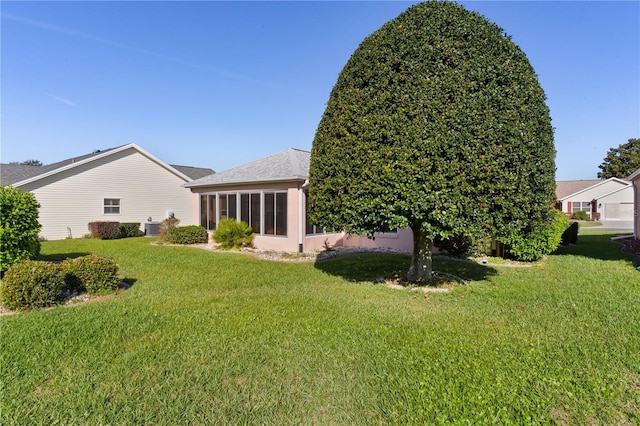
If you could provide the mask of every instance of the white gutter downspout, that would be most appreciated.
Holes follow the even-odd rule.
[[[309,183],[308,179],[299,187],[298,202],[299,200],[298,207],[298,223],[299,245],[298,250],[301,254],[304,250],[303,242],[304,232],[304,216],[303,212],[304,206],[303,202],[304,192],[304,188],[308,187]]]

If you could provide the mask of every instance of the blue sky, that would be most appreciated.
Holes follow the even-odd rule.
[[[401,1],[261,2],[21,2],[1,1],[1,162],[37,159],[46,164],[103,149],[134,142],[170,164],[210,167],[220,171],[290,147],[310,150],[314,135],[332,88],[343,66],[363,39],[414,3]],[[640,3],[636,1],[618,2],[573,2],[465,1],[460,4],[480,13],[503,28],[528,56],[546,93],[555,130],[557,179],[594,179],[608,150],[640,135]]]

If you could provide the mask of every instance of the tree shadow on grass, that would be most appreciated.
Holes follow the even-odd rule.
[[[74,252],[70,253],[63,253],[45,254],[47,255],[40,254],[37,259],[37,260],[53,262],[60,262],[68,258],[75,258],[89,255],[92,253],[84,252],[79,252],[77,253]]]
[[[367,252],[365,253],[353,253],[315,262],[314,267],[330,275],[341,277],[348,281],[355,282],[369,281],[374,282],[382,278],[390,278],[397,275],[405,275],[409,268],[411,256],[404,254]],[[494,268],[463,259],[458,259],[436,256],[433,260],[433,270],[450,274],[468,281],[476,281],[483,280],[498,273]]]
[[[601,260],[623,260],[628,261],[631,265],[640,263],[640,259],[636,256],[620,251],[623,247],[621,244],[611,240],[612,237],[626,234],[610,233],[603,234],[589,234],[585,235],[579,234],[577,243],[566,246],[561,246],[551,255],[556,256],[563,256],[567,255],[578,256]]]

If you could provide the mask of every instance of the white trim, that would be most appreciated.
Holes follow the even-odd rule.
[[[103,152],[82,160],[77,161],[67,165],[21,181],[11,184],[16,188],[57,174],[80,166],[89,163],[111,156],[129,149],[133,149],[149,159],[187,182],[191,182],[192,179],[140,147],[134,143],[131,143],[117,148],[107,150]]]
[[[601,196],[600,198],[608,196],[614,193],[626,188],[632,184],[627,181],[617,178],[610,178],[608,179],[593,185],[571,194],[560,199],[557,201],[565,201],[575,197],[579,194],[585,192],[602,185],[611,181],[617,182],[623,185],[621,188],[619,188]]]

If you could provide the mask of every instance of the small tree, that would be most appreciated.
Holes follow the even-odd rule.
[[[377,230],[401,227],[411,227],[414,243],[412,260],[407,276],[410,281],[431,280],[431,252],[434,239],[491,234],[497,237],[532,231],[533,226],[553,222],[549,207],[555,202],[555,153],[552,127],[544,93],[526,56],[498,26],[454,3],[433,1],[413,6],[363,41],[343,69],[331,94],[313,142],[310,169],[310,220],[323,227],[372,236]]]
[[[34,258],[39,254],[40,244],[38,237],[41,227],[38,221],[38,210],[40,206],[33,194],[28,192],[24,193],[13,187],[0,185],[0,271],[5,271],[13,264],[21,260]]]
[[[611,148],[608,152],[602,163],[599,167],[602,170],[596,175],[601,179],[606,179],[614,177],[625,178],[633,173],[640,168],[640,139],[636,138],[631,138],[627,143],[619,145],[617,148]]]

